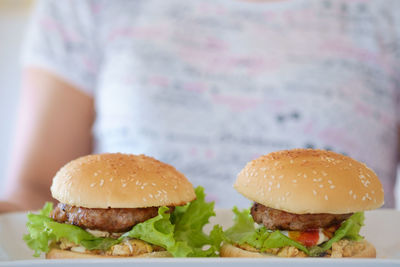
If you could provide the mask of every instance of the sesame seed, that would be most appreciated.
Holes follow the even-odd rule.
[[[316,182],[319,180],[315,178],[314,177],[313,181]]]
[[[353,196],[353,199],[356,199],[357,197],[355,193]]]
[[[151,186],[156,186],[156,184],[154,183],[150,183],[153,185]]]
[[[98,176],[98,173],[96,172],[95,171],[94,176]]]
[[[112,176],[109,180],[111,183],[113,181],[113,177]]]
[[[267,184],[272,185],[273,183],[271,181]]]
[[[282,179],[283,179],[284,175],[281,175],[277,178]]]
[[[146,202],[148,200],[145,198],[143,198],[143,201]]]
[[[301,176],[302,174],[303,173],[298,173],[297,176]]]
[[[317,194],[316,190],[313,190],[313,194],[316,195],[317,195]]]
[[[104,180],[102,178],[100,181],[100,186],[103,186],[104,182]]]
[[[153,198],[153,195],[151,194],[148,195],[150,196],[148,197]]]
[[[278,190],[280,187],[280,183],[278,183],[277,186]]]
[[[330,180],[326,181],[330,184],[332,184],[332,181]]]
[[[323,184],[320,184],[319,187],[322,188],[323,188]]]
[[[276,166],[280,163],[278,162],[276,162],[275,161],[274,166]]]
[[[177,185],[174,185],[174,189],[177,189]]]
[[[90,187],[94,187],[96,184],[97,183],[94,183],[90,184]]]
[[[328,200],[328,196],[326,195],[324,196],[325,200]]]
[[[293,181],[292,179],[293,183],[297,183],[297,180],[294,179]]]
[[[313,170],[312,173],[316,175],[317,173],[317,171]]]
[[[123,186],[121,187],[126,187],[128,185],[125,183],[121,185]],[[142,189],[143,189],[143,188],[142,187]]]
[[[144,188],[143,184],[141,187],[142,191]]]
[[[352,195],[353,193],[352,189],[351,191],[350,189],[349,194]]]
[[[362,198],[362,201],[365,201],[366,197],[364,195]]]
[[[270,178],[275,179],[275,176],[273,175],[270,176],[272,177]]]
[[[375,191],[373,190],[370,192],[373,194],[375,194]]]
[[[267,178],[267,174],[264,174],[264,178]]]
[[[323,171],[322,174],[323,176],[327,176],[327,173]]]
[[[305,178],[307,178],[307,175],[305,174],[302,176]]]
[[[294,162],[291,158],[290,163],[291,164],[295,163]]]
[[[332,185],[331,184],[330,189],[334,189],[335,187],[336,186]]]
[[[269,186],[268,191],[271,191],[271,187],[270,188]]]

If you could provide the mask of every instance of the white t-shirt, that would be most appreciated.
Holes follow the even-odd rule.
[[[95,144],[94,152],[124,152],[149,155],[171,164],[186,175],[194,185],[204,185],[210,200],[216,200],[216,207],[248,206],[249,202],[232,188],[237,174],[247,162],[263,154],[277,150],[304,147],[328,149],[351,156],[365,163],[377,172],[384,186],[387,208],[394,205],[393,191],[397,161],[397,129],[399,113],[400,63],[400,1],[283,0],[275,2],[251,2],[236,0],[92,0],[39,1],[28,36],[24,55],[26,65],[42,67],[66,80],[94,98],[97,115],[93,129]]]

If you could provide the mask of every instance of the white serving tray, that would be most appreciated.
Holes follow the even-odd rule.
[[[258,266],[299,266],[297,267],[319,266],[400,266],[400,211],[382,209],[368,212],[366,212],[365,226],[361,229],[361,234],[377,248],[377,259],[331,259],[317,258],[295,259],[247,259],[225,258],[210,258],[206,259],[202,258],[180,259],[168,258],[170,259],[128,259],[124,258],[118,259],[50,260],[46,260],[42,257],[36,258],[32,256],[33,252],[25,244],[21,237],[26,233],[26,213],[12,213],[0,215],[0,266],[43,266],[41,265],[62,267],[71,265],[78,266],[110,266],[130,266],[145,265],[153,267],[158,266],[204,266],[204,264],[210,265],[227,266],[241,266],[245,265]],[[224,226],[225,229],[232,224],[232,212],[229,210],[217,210],[217,216],[212,218],[211,223],[206,229],[210,229],[213,224],[218,223]]]

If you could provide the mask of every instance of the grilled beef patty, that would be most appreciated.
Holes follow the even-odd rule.
[[[251,209],[251,214],[253,218],[256,223],[263,224],[267,229],[274,230],[282,230],[303,231],[312,229],[325,228],[335,225],[341,224],[341,223],[352,215],[352,213],[346,214],[327,214],[323,213],[319,214],[298,214],[290,213],[280,210],[270,208],[258,203],[254,203]]]
[[[138,208],[110,208],[106,209],[94,208],[86,208],[67,205],[68,204],[59,203],[49,216],[57,222],[76,225],[82,228],[111,232],[125,232],[131,229],[135,225],[145,221],[158,215],[158,207]]]

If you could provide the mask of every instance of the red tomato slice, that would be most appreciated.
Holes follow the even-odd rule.
[[[289,238],[290,238],[308,247],[316,245],[319,239],[319,230],[310,230],[302,232],[296,231],[289,231]]]

